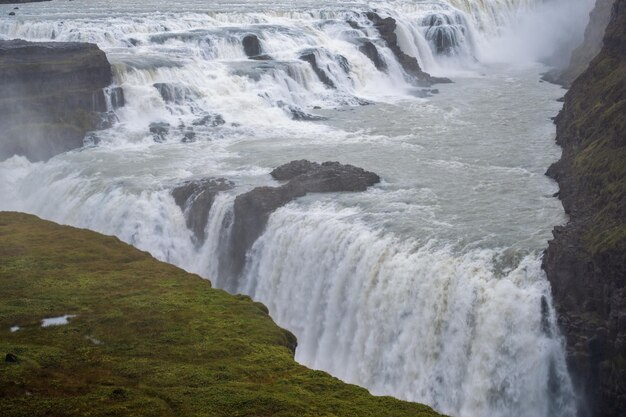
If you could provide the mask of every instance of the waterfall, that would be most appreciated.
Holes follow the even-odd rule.
[[[558,88],[536,82],[546,50],[560,44],[557,33],[569,24],[557,12],[570,6],[559,0],[391,0],[362,4],[350,1],[215,1],[185,0],[181,3],[77,0],[20,7],[20,18],[0,20],[0,39],[94,42],[105,51],[114,68],[114,84],[106,91],[112,127],[88,134],[85,147],[36,164],[17,156],[0,162],[0,209],[30,212],[47,219],[114,235],[154,256],[211,279],[214,286],[250,295],[268,306],[273,318],[298,336],[297,361],[378,393],[425,403],[453,416],[524,416],[567,417],[575,415],[574,401],[547,281],[541,269],[541,254],[552,227],[565,219],[553,185],[542,173],[558,155],[549,118],[558,110]],[[230,276],[227,250],[236,196],[258,186],[277,185],[267,174],[276,165],[300,158],[347,162],[381,174],[383,183],[363,193],[306,196],[272,213],[264,233],[248,252],[243,274]],[[206,219],[205,241],[198,242],[170,191],[182,181],[223,177],[236,185],[216,196]],[[454,84],[420,86],[367,14],[394,19],[398,48],[435,77],[452,77]],[[528,22],[533,19],[544,28],[551,24],[544,47],[535,45]],[[590,2],[583,0],[575,5],[579,17]]]
[[[274,214],[263,237],[255,244],[245,277],[238,290],[266,303],[273,318],[281,325],[293,330],[298,336],[297,360],[312,367],[329,371],[346,381],[367,386],[377,395],[393,395],[412,401],[424,401],[445,413],[464,416],[574,416],[572,394],[560,340],[554,337],[556,330],[554,312],[550,306],[548,318],[542,316],[541,301],[550,299],[550,290],[537,257],[528,255],[511,271],[498,271],[494,264],[499,253],[489,250],[477,250],[461,254],[433,243],[421,247],[372,230],[350,220],[350,213],[338,212],[323,206],[303,210],[296,207],[286,207]],[[559,388],[552,392],[550,383]]]

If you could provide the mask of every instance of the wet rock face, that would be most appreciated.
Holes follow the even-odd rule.
[[[414,78],[417,84],[421,86],[430,86],[436,83],[448,83],[452,81],[446,78],[433,77],[421,69],[416,58],[406,54],[400,49],[395,31],[397,25],[395,20],[391,17],[383,18],[375,12],[368,12],[366,16],[377,30],[389,49],[393,52],[401,66],[408,75]]]
[[[559,198],[570,217],[568,225],[556,227],[543,259],[543,266],[550,282],[561,329],[567,340],[568,365],[581,398],[581,416],[615,417],[624,415],[626,408],[626,294],[626,185],[625,179],[626,155],[626,41],[626,0],[616,0],[604,38],[604,46],[588,67],[573,83],[564,100],[564,107],[555,120],[557,128],[557,142],[564,149],[561,159],[550,167],[548,174],[559,182]]]
[[[388,68],[386,63],[382,57],[379,53],[375,45],[370,41],[366,41],[359,47],[359,51],[368,57],[374,64],[376,68],[380,71],[387,71]]]
[[[204,179],[187,181],[173,189],[171,193],[177,205],[180,207],[184,214],[187,226],[194,234],[194,240],[197,245],[201,245],[206,239],[206,235],[205,230],[207,225],[209,213],[214,201],[215,197],[218,193],[232,189],[234,185],[232,182],[223,178],[208,178]]]
[[[422,21],[422,25],[427,27],[424,36],[435,48],[437,55],[446,55],[451,56],[456,54],[456,50],[460,46],[459,41],[465,35],[466,29],[462,19],[458,14],[450,15],[435,13],[425,17]]]
[[[158,91],[162,98],[165,103],[170,104],[181,104],[191,98],[195,98],[196,94],[188,88],[182,85],[174,83],[153,83],[154,88]]]
[[[276,180],[288,180],[287,184],[277,187],[258,187],[247,193],[237,196],[234,205],[234,222],[231,236],[232,276],[237,277],[244,266],[246,253],[262,233],[272,212],[291,201],[308,193],[345,192],[365,191],[368,187],[379,182],[380,178],[376,174],[351,165],[346,165],[335,162],[327,162],[320,164],[303,160],[291,162],[275,169],[271,174]],[[236,288],[236,283],[232,283],[232,289]]]
[[[120,87],[116,87],[111,90],[110,94],[111,100],[111,105],[113,109],[117,109],[123,107],[125,104],[125,98],[123,89]]]
[[[170,127],[169,123],[161,122],[154,122],[149,124],[149,132],[153,135],[153,141],[160,143],[165,142],[169,133]]]
[[[86,132],[96,129],[101,121],[101,115],[107,111],[103,89],[111,83],[112,76],[111,67],[104,53],[95,44],[77,43],[34,43],[18,40],[0,41],[0,127],[0,160],[16,155],[23,155],[33,161],[45,160],[57,154],[82,146]]]
[[[243,37],[242,43],[244,50],[245,54],[249,57],[256,57],[261,55],[261,46],[259,38],[255,35],[251,34]]]
[[[310,64],[313,70],[318,77],[326,86],[330,88],[335,89],[336,87],[334,83],[328,76],[324,70],[318,64],[316,55],[312,52],[300,55],[300,59]]]
[[[208,126],[215,127],[223,125],[226,123],[222,116],[218,114],[210,114],[199,118],[193,121],[192,124],[194,126]]]
[[[320,164],[306,160],[296,160],[280,166],[273,170],[270,174],[273,178],[279,181],[286,181],[291,179],[299,175],[305,174],[319,168]]]

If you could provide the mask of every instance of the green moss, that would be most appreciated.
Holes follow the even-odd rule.
[[[619,48],[605,47],[601,53],[594,59],[589,68],[574,84],[567,96],[563,114],[559,121],[559,125],[562,129],[559,135],[572,143],[565,144],[573,154],[572,172],[578,177],[576,181],[585,193],[592,219],[582,241],[592,254],[610,251],[626,251],[626,245],[626,143],[626,60]],[[608,33],[609,45],[613,35]]]
[[[244,296],[236,297],[210,287],[209,281],[167,264],[162,263],[112,237],[50,223],[25,214],[0,212],[0,354],[12,353],[18,357],[19,363],[0,363],[0,415],[6,416],[224,416],[437,416],[430,408],[385,397],[373,397],[365,389],[344,383],[323,372],[310,370],[296,363],[292,357],[290,334],[274,324],[263,307]],[[44,328],[40,327],[41,318],[75,314],[68,325]],[[22,329],[12,333],[8,328],[18,324]]]

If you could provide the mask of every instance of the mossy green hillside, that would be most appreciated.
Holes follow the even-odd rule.
[[[113,238],[92,232],[54,224],[29,215],[0,212],[0,415],[5,416],[203,416],[438,416],[428,407],[385,397],[373,397],[365,389],[344,383],[323,372],[308,369],[293,361],[294,337],[276,325],[261,304],[211,288],[209,281],[162,262]],[[75,315],[67,325],[42,328],[40,320],[67,314]],[[4,360],[6,353],[14,354],[19,362],[10,364]],[[19,330],[11,332],[11,326],[20,326]]]

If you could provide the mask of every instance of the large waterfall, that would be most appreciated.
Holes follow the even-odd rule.
[[[160,258],[211,279],[217,287],[248,294],[267,305],[274,320],[298,336],[297,361],[378,393],[426,403],[452,416],[575,416],[575,402],[547,281],[539,265],[553,226],[566,221],[553,183],[542,174],[558,156],[551,119],[559,109],[560,88],[538,82],[549,47],[562,49],[564,32],[570,40],[580,38],[591,1],[489,0],[404,0],[380,2],[186,0],[182,2],[79,0],[22,5],[17,18],[0,20],[0,38],[97,42],[114,66],[115,83],[108,91],[110,128],[87,134],[85,147],[35,164],[18,155],[0,163],[0,209],[30,212],[50,220],[112,234]],[[309,194],[272,213],[265,231],[248,252],[243,272],[234,276],[224,268],[225,243],[229,238],[235,196],[260,185],[276,185],[267,173],[278,165],[301,158],[319,161],[340,160],[380,174],[382,183],[362,193]],[[206,220],[205,240],[195,237],[170,191],[183,180],[225,177],[235,187],[217,195]],[[372,21],[372,14],[393,19],[399,48],[433,76],[451,78],[453,83],[430,86],[417,84]]]

